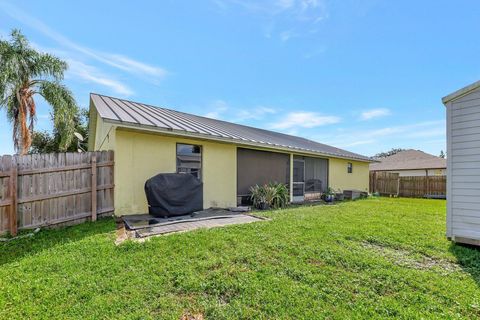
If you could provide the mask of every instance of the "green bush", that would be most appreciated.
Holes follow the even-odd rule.
[[[271,208],[276,209],[281,208],[285,208],[289,202],[289,191],[286,185],[282,183],[272,182],[261,186],[257,185],[250,187],[251,197],[252,201],[255,208],[262,209],[266,209]]]

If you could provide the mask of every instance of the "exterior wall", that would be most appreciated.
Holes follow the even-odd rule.
[[[89,136],[88,147],[89,151],[115,150],[115,141],[116,127],[111,124],[105,123],[102,119],[98,114],[95,109],[91,107],[90,111]]]
[[[446,176],[446,169],[429,169],[428,171],[428,175],[431,176]]]
[[[96,128],[90,132],[89,150],[115,150],[115,215],[124,215],[148,212],[146,199],[144,193],[144,184],[147,179],[159,173],[171,173],[176,172],[176,143],[182,143],[197,144],[202,146],[202,178],[204,185],[204,207],[224,207],[237,206],[237,149],[237,145],[185,137],[179,137],[163,135],[153,132],[142,132],[138,130],[125,128],[103,121],[94,108],[91,112],[91,128]],[[368,192],[369,176],[369,164],[365,162],[346,160],[334,158],[320,157],[329,161],[328,178],[329,186],[335,189],[356,189]],[[292,190],[292,180],[293,161],[290,162],[290,189]],[[268,148],[241,146],[247,148],[268,151],[273,151]],[[353,173],[347,173],[347,166],[349,162],[353,163]],[[311,157],[316,157],[310,154],[297,154]],[[290,153],[291,160],[296,153]]]
[[[124,215],[149,212],[144,192],[144,184],[147,179],[159,173],[176,173],[176,143],[182,143],[197,144],[202,146],[202,178],[204,185],[204,207],[225,207],[236,206],[236,146],[213,142],[164,136],[153,134],[117,129],[114,143],[115,147],[115,215]]]
[[[339,189],[343,190],[350,189],[354,189],[362,191],[368,191],[369,187],[369,163],[342,159],[330,158],[329,161],[329,186],[334,189]],[[349,162],[353,164],[353,168],[352,173],[347,173],[347,166]]]
[[[468,239],[480,240],[480,90],[476,90],[447,104],[447,202],[447,236],[462,242]]]
[[[95,151],[97,134],[96,133],[98,129],[97,127],[97,123],[99,118],[98,114],[96,110],[92,104],[90,104],[89,115],[89,119],[88,146],[88,150],[91,151]]]

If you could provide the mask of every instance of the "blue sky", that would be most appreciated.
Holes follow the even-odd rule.
[[[13,27],[21,29],[37,49],[51,52],[66,60],[71,65],[64,81],[73,91],[80,106],[88,108],[89,92],[95,92],[297,135],[367,155],[397,147],[420,149],[435,154],[445,149],[445,112],[441,97],[480,78],[480,40],[480,1],[458,1],[304,0],[287,0],[123,1],[0,1],[0,36],[5,38]],[[11,130],[4,111],[0,109],[0,154],[12,153]],[[43,103],[39,103],[37,129],[50,129],[49,108]]]

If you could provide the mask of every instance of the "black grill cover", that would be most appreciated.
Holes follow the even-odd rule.
[[[164,174],[159,174],[146,181],[145,186],[145,191],[149,209],[149,214],[162,217],[183,215],[191,213],[196,211],[203,210],[203,183],[191,174],[186,174],[166,173]]]

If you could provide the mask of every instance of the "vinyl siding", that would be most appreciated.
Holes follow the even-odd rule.
[[[448,210],[447,215],[447,236],[454,238],[459,237],[480,240],[480,92],[477,90],[452,101],[447,104],[447,147],[448,153],[447,176],[448,180],[447,187]]]

